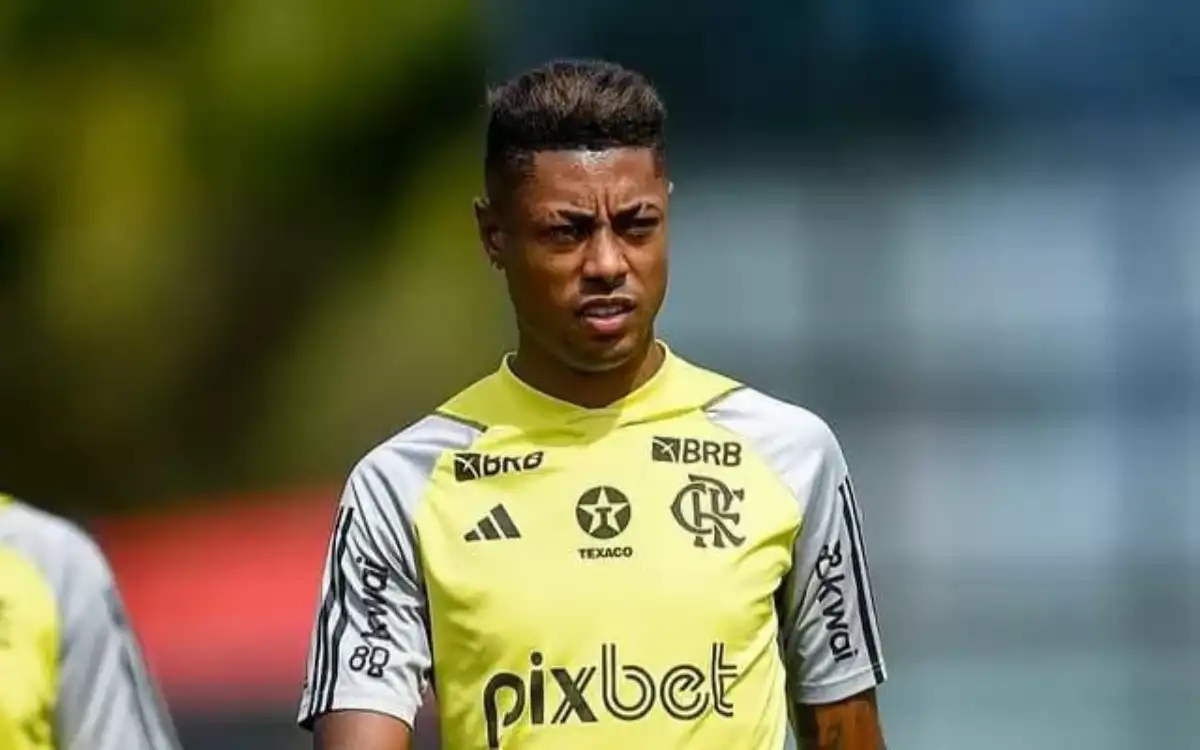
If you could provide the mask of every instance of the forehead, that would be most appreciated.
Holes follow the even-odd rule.
[[[570,202],[621,201],[652,197],[665,191],[665,180],[655,154],[651,149],[621,148],[601,151],[548,151],[536,153],[520,190],[525,201],[535,203],[562,201]]]

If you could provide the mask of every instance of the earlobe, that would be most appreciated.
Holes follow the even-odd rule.
[[[496,270],[503,270],[503,264],[502,239],[496,235],[485,239],[484,244],[484,250],[489,264]]]

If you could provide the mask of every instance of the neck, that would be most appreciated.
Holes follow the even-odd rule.
[[[596,409],[606,407],[620,400],[646,383],[660,368],[665,358],[665,350],[652,338],[640,351],[616,368],[600,372],[588,372],[571,368],[538,346],[521,342],[510,364],[512,371],[525,383],[543,393],[563,401],[585,408]]]

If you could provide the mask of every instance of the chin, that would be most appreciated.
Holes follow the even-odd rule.
[[[631,361],[644,347],[644,337],[629,335],[608,342],[591,341],[587,346],[574,347],[567,358],[573,368],[583,372],[599,374],[619,369]]]

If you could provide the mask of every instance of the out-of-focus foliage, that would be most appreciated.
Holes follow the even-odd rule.
[[[475,256],[469,206],[480,159],[478,114],[483,85],[481,51],[467,0],[421,3],[380,0],[295,0],[285,3],[9,0],[0,6],[0,479],[5,486],[53,505],[123,504],[178,494],[336,476],[361,451],[494,362],[499,331],[495,285]]]

